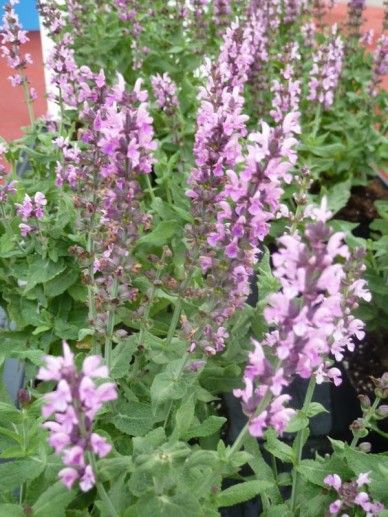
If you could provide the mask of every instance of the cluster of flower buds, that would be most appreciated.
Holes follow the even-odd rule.
[[[56,4],[49,0],[38,0],[37,4],[40,14],[42,18],[43,24],[51,38],[54,38],[61,33],[64,28],[66,24],[62,12],[58,8]]]
[[[293,112],[297,113],[299,108],[299,104],[301,89],[301,84],[300,80],[296,79],[297,72],[297,62],[300,61],[299,45],[295,42],[287,46],[283,55],[279,56],[279,60],[284,62],[280,80],[273,80],[271,89],[273,94],[272,107],[270,114],[276,123],[280,123],[288,113]]]
[[[168,115],[173,115],[175,112],[178,105],[177,92],[177,88],[175,84],[167,73],[162,74],[164,75],[157,74],[151,77],[151,82],[154,96],[156,99],[157,106],[162,110]]]
[[[305,22],[301,27],[301,33],[303,37],[304,42],[304,46],[307,48],[314,48],[316,44],[316,30],[317,30],[316,26],[314,22]]]
[[[199,41],[205,41],[207,37],[208,29],[208,23],[207,19],[206,14],[208,8],[209,0],[192,0],[189,4],[190,10],[189,14],[190,18],[190,26],[193,34],[195,38]]]
[[[378,516],[384,509],[384,504],[372,500],[366,490],[371,481],[369,477],[369,471],[358,475],[357,479],[349,482],[344,482],[338,474],[330,474],[324,478],[325,485],[337,493],[337,499],[329,505],[329,515],[339,516],[340,511],[342,516],[348,514],[347,512],[352,509],[362,509],[368,517]]]
[[[326,1],[324,0],[313,0],[313,17],[317,22],[319,30],[322,31],[324,26],[324,22],[326,13]]]
[[[361,26],[363,21],[363,12],[365,8],[366,0],[350,0],[348,3],[348,15],[347,24],[350,37],[358,41],[360,37]]]
[[[372,77],[369,85],[368,86],[368,94],[373,96],[377,94],[378,86],[381,81],[382,77],[388,73],[388,36],[383,34],[377,42],[376,48],[373,54],[373,62]]]
[[[7,172],[5,166],[0,162],[0,203],[6,203],[9,195],[13,195],[16,194],[16,188],[17,181],[13,180],[9,182],[7,180]],[[7,149],[6,145],[0,142],[0,160],[5,153]]]
[[[378,422],[388,417],[388,405],[380,402],[388,399],[388,371],[379,378],[370,377],[374,386],[375,402],[372,404],[370,397],[364,394],[358,396],[363,416],[354,421],[350,426],[350,429],[353,434],[353,445],[357,444],[358,440],[366,437],[369,433],[370,429],[374,429]],[[371,448],[371,444],[368,442],[363,442],[358,445],[358,447],[365,452],[370,452]]]
[[[366,282],[360,278],[363,270],[360,257],[354,258],[343,241],[344,235],[341,231],[334,234],[326,222],[331,215],[323,202],[320,208],[305,206],[305,228],[303,236],[296,231],[282,236],[278,241],[279,249],[273,256],[273,274],[280,281],[281,291],[270,296],[264,314],[265,319],[272,330],[267,333],[261,342],[255,342],[255,350],[251,355],[244,377],[245,388],[234,393],[243,400],[243,409],[250,418],[250,431],[255,436],[260,436],[266,427],[273,424],[272,420],[256,414],[256,409],[269,390],[275,396],[281,396],[283,386],[288,386],[295,374],[305,379],[315,376],[318,383],[331,379],[337,386],[341,381],[341,371],[333,365],[333,358],[341,361],[345,349],[352,351],[355,347],[352,338],[362,339],[364,334],[362,322],[352,316],[351,312],[357,307],[357,300],[362,298],[369,302],[371,297],[365,286]],[[287,425],[286,414],[282,409],[283,428]],[[275,358],[272,364],[266,358],[266,354]],[[346,266],[342,263],[345,258]]]
[[[359,40],[361,45],[370,46],[372,45],[375,33],[374,29],[369,29],[362,34]]]
[[[133,68],[137,70],[140,69],[143,63],[144,57],[148,52],[148,48],[141,45],[140,40],[140,36],[143,31],[143,27],[140,22],[141,14],[139,11],[141,4],[138,0],[115,0],[114,3],[121,21],[125,23],[123,31],[125,35],[129,35],[131,39],[132,58]]]
[[[251,26],[252,40],[252,46],[251,44],[253,59],[249,71],[248,83],[250,89],[253,106],[258,116],[261,115],[265,106],[264,95],[269,90],[268,79],[268,75],[266,72],[266,66],[269,60],[268,49],[269,51],[269,20],[262,9],[257,11],[253,11],[248,17],[247,24]]]
[[[36,225],[32,223],[35,220],[39,220],[43,218],[45,214],[45,208],[47,201],[44,194],[40,192],[37,192],[32,199],[28,194],[25,194],[24,200],[21,204],[17,203],[15,205],[17,209],[17,215],[20,216],[23,222],[19,226],[20,231],[22,236],[25,237],[32,232],[38,229]]]
[[[213,11],[214,21],[219,30],[220,34],[228,24],[231,13],[232,13],[231,0],[215,0],[213,3]]]
[[[27,89],[29,97],[29,101],[35,100],[37,96],[36,91],[30,84],[25,72],[27,65],[32,64],[32,59],[30,53],[23,54],[21,50],[22,45],[29,41],[26,31],[21,28],[18,16],[14,10],[14,6],[18,3],[18,0],[10,0],[4,7],[3,23],[1,29],[1,36],[2,40],[1,51],[2,55],[6,60],[9,67],[16,72],[8,78],[13,86],[22,85]]]
[[[300,15],[302,11],[303,5],[303,1],[301,0],[286,0],[284,3],[284,23],[289,24],[289,23],[293,23],[297,20]]]
[[[326,109],[330,108],[334,101],[334,97],[338,82],[342,71],[344,55],[344,45],[342,39],[337,33],[337,27],[333,26],[332,34],[329,41],[319,47],[313,56],[313,65],[310,74],[310,80],[308,85],[309,91],[307,98],[312,101],[317,101]]]
[[[40,368],[36,379],[43,381],[53,381],[57,383],[56,390],[43,396],[44,403],[42,409],[42,416],[47,419],[54,415],[54,420],[47,421],[42,425],[50,431],[49,443],[55,450],[56,454],[61,455],[65,467],[58,474],[63,484],[70,489],[78,479],[81,491],[88,492],[95,484],[96,480],[94,471],[88,455],[93,454],[101,458],[105,457],[110,452],[112,447],[105,438],[93,432],[93,422],[98,411],[103,407],[104,403],[115,400],[117,396],[115,383],[107,382],[97,385],[95,379],[108,378],[108,370],[106,366],[101,365],[101,358],[97,356],[89,356],[84,361],[80,372],[74,362],[74,356],[66,342],[63,342],[63,357],[46,356],[44,366]]]
[[[83,229],[90,235],[89,258],[91,265],[85,273],[85,281],[93,286],[97,312],[92,323],[97,330],[105,331],[111,305],[135,299],[139,291],[132,287],[130,279],[137,265],[130,251],[137,239],[141,228],[150,229],[151,217],[142,210],[140,202],[144,194],[139,181],[140,176],[151,172],[156,144],[153,138],[152,119],[148,113],[147,92],[141,88],[141,80],[137,81],[132,91],[126,92],[124,79],[120,75],[112,88],[106,87],[102,72],[94,78],[98,88],[90,90],[89,100],[84,103],[81,115],[84,126],[81,136],[82,148],[68,146],[64,141],[58,142],[63,152],[64,162],[57,165],[57,185],[67,182],[75,190],[75,205],[80,211],[80,222],[88,226]],[[84,254],[74,250],[82,260]]]

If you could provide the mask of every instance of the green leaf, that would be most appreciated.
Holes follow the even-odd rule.
[[[178,409],[176,413],[175,418],[176,424],[174,429],[173,436],[178,439],[185,435],[189,430],[192,424],[195,414],[195,403],[194,396],[192,393],[183,403]]]
[[[44,463],[40,461],[31,459],[24,459],[22,460],[12,461],[0,464],[0,490],[7,490],[9,491],[20,486],[24,482],[33,480],[39,476],[43,471],[45,467]]]
[[[307,428],[309,424],[309,420],[307,416],[306,416],[300,411],[298,411],[291,419],[288,424],[286,430],[286,432],[291,433],[295,433],[303,429]]]
[[[286,463],[294,463],[296,458],[295,457],[295,453],[291,447],[277,438],[274,429],[269,429],[265,435],[266,440],[264,446],[267,451],[277,458]]]
[[[8,423],[11,421],[15,424],[21,423],[22,419],[22,415],[21,413],[14,405],[3,402],[0,402],[0,421],[3,421]]]
[[[387,482],[382,473],[382,469],[388,469],[388,457],[384,455],[368,454],[353,449],[346,444],[344,454],[349,467],[353,470],[354,473],[353,477],[363,472],[370,472],[370,476],[371,482],[369,490],[373,497],[383,502],[388,503],[387,490]]]
[[[262,517],[294,517],[294,515],[286,504],[280,504],[274,506],[267,510],[263,512]]]
[[[185,439],[188,440],[195,437],[205,437],[210,436],[214,434],[219,431],[219,430],[226,421],[226,418],[213,415],[209,417],[200,424],[194,427],[188,431],[185,435]]]
[[[34,260],[29,266],[26,277],[28,282],[26,286],[25,291],[26,292],[31,289],[36,285],[41,283],[45,283],[51,280],[64,271],[66,266],[63,261],[54,262],[43,258],[39,256],[35,256]]]
[[[140,499],[137,504],[136,513],[124,513],[124,517],[134,516],[171,517],[199,517],[201,514],[201,508],[194,494],[190,494],[185,492],[186,493],[178,493],[175,495],[159,494],[161,495],[148,495]]]
[[[308,407],[306,413],[309,418],[310,418],[322,413],[328,413],[328,410],[321,404],[317,402],[311,402]]]
[[[177,400],[182,398],[186,392],[186,387],[185,383],[171,372],[164,371],[158,374],[154,377],[151,387],[151,398],[153,405],[157,406],[165,402],[172,400]]]
[[[332,211],[335,215],[338,211],[346,205],[350,197],[351,191],[351,178],[350,178],[343,183],[338,183],[330,189],[323,189],[322,195],[323,194],[327,196],[328,205],[328,209]]]
[[[265,481],[252,480],[237,484],[228,488],[217,495],[216,499],[216,503],[218,507],[226,507],[233,506],[240,503],[250,500],[256,496],[269,488],[271,488],[271,484]]]
[[[151,406],[148,404],[137,402],[132,402],[128,403],[123,401],[119,401],[116,406],[114,417],[109,420],[114,424],[114,426],[122,432],[132,436],[143,436],[152,429],[154,419]]]
[[[79,276],[79,272],[75,270],[68,269],[67,271],[52,279],[45,284],[44,289],[46,296],[50,297],[54,297],[58,296],[63,293],[74,284],[78,280]]]
[[[142,236],[138,241],[139,244],[147,244],[160,247],[165,244],[175,235],[181,233],[181,225],[177,221],[173,220],[169,220],[167,221],[161,221],[151,232],[147,234]]]
[[[13,504],[0,504],[0,517],[26,517],[23,507]]]
[[[43,492],[33,506],[33,513],[34,517],[65,517],[66,513],[65,510],[71,501],[75,498],[77,491],[75,490],[69,490],[60,482],[58,482],[51,486],[44,492]]]
[[[136,334],[121,342],[113,349],[112,356],[112,365],[110,373],[110,377],[115,380],[124,377],[128,372],[130,368],[130,362],[135,351],[137,346],[138,340],[138,335]]]
[[[89,336],[93,336],[95,334],[95,330],[94,329],[86,328],[81,328],[78,333],[78,341],[81,341],[85,339],[85,337]]]
[[[328,461],[306,460],[302,460],[296,468],[299,473],[310,483],[324,487],[325,487],[323,480],[329,474],[338,474],[343,479],[349,479],[351,476],[351,472],[342,460],[332,457]]]
[[[273,471],[266,461],[263,458],[260,447],[256,439],[250,436],[245,440],[244,449],[251,455],[251,459],[248,460],[248,464],[252,469],[258,479],[263,479],[272,485],[266,492],[266,496],[268,496],[272,503],[280,503],[282,499],[280,492],[276,483]]]

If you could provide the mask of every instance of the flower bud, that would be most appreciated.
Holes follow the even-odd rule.
[[[29,393],[26,389],[20,389],[18,392],[17,396],[17,400],[20,406],[22,407],[26,407],[31,401],[31,397]]]
[[[382,405],[377,408],[376,413],[379,417],[385,418],[388,417],[388,405],[384,404],[386,405]]]
[[[371,443],[369,442],[361,442],[358,446],[358,448],[361,452],[368,453],[371,451]]]
[[[371,405],[371,402],[368,396],[366,395],[362,395],[362,394],[358,396],[359,402],[360,400],[361,408],[364,409],[369,409]]]

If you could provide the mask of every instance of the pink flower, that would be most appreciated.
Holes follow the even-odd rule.
[[[94,453],[98,455],[101,459],[102,458],[109,454],[112,448],[112,446],[102,437],[95,433],[92,433],[91,438],[91,445]]]
[[[85,358],[81,371],[78,371],[74,362],[74,356],[67,343],[63,342],[63,357],[46,356],[45,365],[41,367],[38,373],[38,378],[42,380],[57,381],[57,387],[55,391],[44,395],[44,404],[42,408],[42,414],[46,418],[54,414],[55,420],[44,423],[43,427],[49,430],[49,443],[55,450],[56,454],[61,454],[66,467],[59,472],[59,477],[66,487],[71,488],[75,481],[79,479],[79,485],[82,491],[89,491],[95,485],[95,476],[91,466],[87,462],[87,452],[91,451],[101,458],[109,454],[111,446],[105,439],[96,433],[92,432],[93,419],[97,411],[103,406],[104,402],[113,400],[117,398],[116,386],[112,383],[104,383],[98,387],[90,377],[96,378],[107,377],[108,373],[107,368],[101,364],[101,358],[97,356],[90,356]]]
[[[85,469],[84,473],[80,480],[79,484],[82,491],[85,492],[89,491],[95,484],[95,476],[93,472],[91,465],[87,465]]]
[[[66,488],[71,489],[73,484],[77,480],[79,476],[77,470],[73,468],[69,467],[67,467],[59,471],[58,476],[62,482],[66,487]]]
[[[324,483],[328,486],[333,488],[338,492],[342,485],[342,481],[339,475],[335,474],[330,474],[324,478]]]

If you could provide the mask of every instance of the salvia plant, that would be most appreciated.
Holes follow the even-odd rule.
[[[28,38],[17,16],[17,0],[5,4],[1,32],[1,53],[9,67],[12,86],[23,90],[30,123],[20,140],[0,143],[0,299],[4,314],[0,345],[0,374],[15,363],[24,376],[15,399],[0,377],[0,516],[201,517],[243,515],[323,517],[327,516],[388,516],[388,461],[382,441],[388,436],[383,423],[388,414],[387,303],[388,195],[377,175],[387,164],[387,97],[381,85],[387,70],[387,36],[363,33],[364,1],[349,0],[347,22],[341,26],[326,24],[325,17],[334,4],[296,0],[180,0],[38,1],[41,19],[53,45],[45,65],[49,73],[48,98],[56,113],[36,120],[33,107],[37,94],[28,80],[32,57],[23,50]],[[353,396],[356,409],[341,432],[331,432],[338,418],[331,402],[345,397],[344,408]]]

